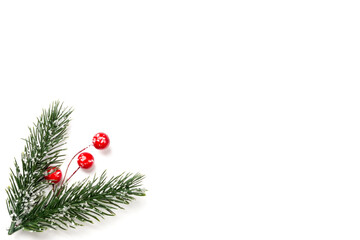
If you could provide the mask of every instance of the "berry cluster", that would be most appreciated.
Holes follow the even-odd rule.
[[[94,159],[93,155],[87,152],[82,152],[89,147],[94,146],[96,149],[101,150],[105,149],[109,146],[110,142],[110,140],[107,134],[100,132],[95,135],[92,140],[92,144],[78,152],[71,160],[68,165],[62,183],[64,183],[65,177],[70,164],[75,157],[79,154],[77,164],[78,162],[79,167],[78,168],[66,181],[68,181],[80,168],[87,169],[92,167],[94,163]],[[61,182],[60,181],[62,177],[62,173],[59,167],[49,167],[46,172],[44,177],[45,179],[50,181],[55,184],[59,182]]]

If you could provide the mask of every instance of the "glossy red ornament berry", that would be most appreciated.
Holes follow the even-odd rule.
[[[77,160],[79,167],[86,169],[90,168],[93,164],[94,162],[94,158],[90,153],[85,152],[81,153],[78,157],[78,162]]]
[[[93,138],[92,142],[95,148],[100,150],[104,149],[108,147],[110,143],[110,140],[107,134],[100,132],[93,137]]]
[[[44,177],[45,177],[46,180],[49,180],[53,182],[53,183],[57,183],[61,180],[62,174],[61,170],[57,167],[52,167],[48,168],[48,169]],[[46,174],[49,173],[50,173],[51,171],[51,174]]]

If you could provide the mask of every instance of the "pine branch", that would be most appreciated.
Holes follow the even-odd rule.
[[[95,177],[91,180],[87,179],[73,184],[69,187],[61,189],[56,189],[55,192],[50,191],[46,197],[38,205],[33,208],[23,222],[18,227],[31,231],[40,232],[50,228],[53,229],[62,229],[73,228],[76,226],[82,226],[84,222],[93,223],[94,219],[98,221],[105,216],[111,216],[115,215],[113,210],[118,209],[124,209],[121,205],[126,204],[135,199],[134,196],[145,196],[145,189],[140,188],[144,176],[140,174],[122,174],[115,177],[111,177],[107,182],[105,171],[99,178]]]
[[[17,228],[36,204],[41,200],[44,193],[43,191],[50,183],[43,180],[45,171],[51,166],[58,166],[64,161],[62,151],[66,149],[62,148],[65,143],[68,126],[70,121],[69,117],[73,110],[63,107],[61,103],[57,101],[52,104],[47,110],[43,110],[41,116],[37,119],[37,123],[31,128],[29,128],[30,134],[27,139],[24,139],[26,144],[23,152],[21,156],[21,170],[16,158],[14,162],[15,170],[11,169],[10,180],[10,185],[6,190],[8,197],[6,202],[8,210],[12,220],[11,226],[9,230],[9,235]]]
[[[98,221],[105,216],[115,215],[114,209],[122,209],[124,205],[135,199],[134,196],[144,196],[146,190],[140,187],[144,176],[140,174],[122,174],[107,180],[105,171],[98,179],[95,175],[92,180],[87,179],[73,184],[55,187],[53,191],[45,192],[52,183],[44,179],[44,174],[49,167],[59,166],[63,161],[63,150],[72,109],[65,108],[58,102],[54,102],[48,109],[43,111],[33,128],[29,128],[30,134],[25,141],[26,145],[21,157],[21,168],[16,160],[14,161],[15,169],[11,169],[10,180],[10,185],[6,190],[8,197],[6,201],[7,207],[12,220],[9,230],[9,235],[21,229],[30,231],[41,232],[47,229],[66,229],[70,227],[80,226],[85,222],[92,223],[94,219]]]

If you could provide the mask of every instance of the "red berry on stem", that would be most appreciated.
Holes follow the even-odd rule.
[[[110,140],[107,134],[100,132],[93,137],[93,138],[92,142],[95,148],[100,150],[104,149],[108,147],[110,143]]]
[[[90,153],[85,152],[81,153],[78,157],[78,162],[77,160],[79,167],[86,169],[90,168],[93,164],[94,162],[94,158]]]
[[[57,167],[50,167],[49,169],[48,167],[47,173],[50,173],[51,171],[51,174],[48,174],[44,176],[46,180],[49,180],[53,182],[54,184],[59,182],[61,180],[62,174],[61,170]]]

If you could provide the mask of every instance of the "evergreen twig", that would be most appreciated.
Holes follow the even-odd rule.
[[[21,170],[16,158],[14,162],[15,170],[10,169],[10,185],[6,190],[8,197],[6,203],[12,222],[8,234],[12,234],[18,227],[31,210],[41,199],[45,189],[49,186],[50,182],[44,181],[44,172],[51,166],[59,166],[64,160],[63,147],[65,143],[67,131],[70,120],[70,115],[73,109],[64,108],[60,102],[56,100],[47,110],[43,110],[41,116],[37,119],[37,123],[31,128],[29,127],[30,134],[27,139],[23,139],[25,142],[25,147],[21,157]]]
[[[105,171],[99,178],[95,176],[92,180],[86,179],[82,181],[74,183],[70,187],[66,186],[55,189],[55,192],[51,191],[31,210],[21,224],[23,229],[38,232],[44,231],[49,228],[54,229],[66,229],[70,227],[81,226],[83,222],[93,223],[93,220],[99,220],[105,216],[111,216],[115,215],[113,210],[118,209],[123,209],[122,204],[127,204],[137,196],[145,196],[145,190],[140,187],[144,176],[140,174],[122,174],[107,180]]]
[[[11,234],[22,229],[31,231],[40,232],[50,228],[55,229],[66,229],[70,227],[81,226],[83,222],[92,223],[93,219],[98,220],[103,217],[115,215],[113,209],[124,208],[120,205],[127,204],[137,196],[144,196],[146,189],[140,188],[144,175],[125,173],[107,180],[105,171],[99,178],[95,176],[92,180],[86,179],[68,186],[67,184],[53,188],[53,191],[45,191],[52,183],[44,179],[44,172],[51,166],[59,166],[64,161],[63,148],[66,138],[67,130],[70,120],[71,108],[63,108],[62,104],[56,101],[47,110],[43,110],[42,114],[33,128],[29,128],[30,134],[28,138],[24,139],[26,144],[24,151],[21,156],[21,169],[15,158],[15,169],[10,169],[10,185],[6,190],[8,196],[6,203],[12,221],[8,233]]]

